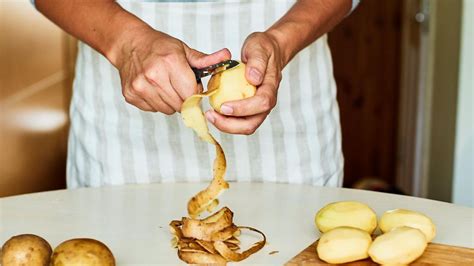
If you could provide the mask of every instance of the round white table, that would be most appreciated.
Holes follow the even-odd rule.
[[[32,194],[0,199],[0,244],[14,235],[28,233],[40,235],[49,241],[53,248],[61,242],[70,238],[85,237],[95,238],[107,244],[111,249],[120,265],[180,264],[176,251],[170,245],[169,221],[186,216],[186,205],[189,198],[207,184],[188,184],[161,184],[67,190]],[[318,187],[299,185],[248,183],[231,183],[231,188],[220,197],[221,203],[219,207],[228,206],[234,211],[234,222],[238,225],[248,225],[261,230],[267,235],[268,243],[263,249],[240,264],[282,264],[286,262],[317,239],[319,235],[314,225],[314,216],[318,209],[330,202],[345,200],[356,200],[367,203],[380,215],[387,210],[397,208],[406,208],[422,212],[431,217],[437,226],[438,232],[434,242],[474,248],[474,209],[441,202],[411,197],[348,189]],[[270,255],[271,250],[279,253]]]

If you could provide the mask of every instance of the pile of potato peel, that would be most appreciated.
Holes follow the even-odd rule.
[[[266,239],[264,234],[258,230],[250,227],[240,226],[233,225],[233,213],[229,208],[225,207],[205,219],[195,219],[183,217],[182,220],[175,220],[170,223],[170,230],[173,235],[172,243],[173,247],[178,249],[178,254],[179,258],[187,263],[193,264],[198,263],[217,263],[224,264],[231,261],[240,261],[245,259],[262,248],[266,244]],[[241,253],[238,253],[240,241],[238,237],[243,229],[251,230],[262,235],[263,239],[253,245],[247,250]]]

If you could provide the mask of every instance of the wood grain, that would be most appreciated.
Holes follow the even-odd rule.
[[[340,116],[342,128],[342,148],[345,159],[344,178],[344,187],[350,187],[363,177],[377,177],[390,183],[395,183],[397,147],[398,110],[400,85],[402,1],[363,0],[355,11],[329,34],[329,42],[332,53],[334,66],[334,73],[337,85],[337,97],[340,109]]]
[[[433,243],[430,243],[422,256],[410,265],[449,265],[470,266],[474,265],[474,249],[446,245]],[[285,264],[286,266],[301,265],[331,265],[319,259],[316,250],[317,241],[316,241]],[[358,266],[379,265],[368,259],[350,263],[342,264],[340,265],[354,266]]]

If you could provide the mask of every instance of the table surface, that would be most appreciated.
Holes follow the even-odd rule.
[[[25,195],[0,199],[0,244],[14,235],[28,233],[40,235],[49,241],[53,248],[64,240],[81,237],[95,238],[107,244],[115,255],[118,265],[179,264],[176,252],[170,245],[169,221],[186,216],[187,200],[206,185],[197,183],[169,184],[133,185],[118,187],[92,188],[73,190],[63,190]],[[349,189],[317,187],[312,186],[262,183],[231,183],[231,188],[220,197],[221,202],[220,207],[228,205],[234,212],[234,222],[238,225],[246,225],[260,229],[267,235],[268,243],[263,249],[240,264],[283,264],[318,238],[319,234],[314,225],[314,216],[318,209],[330,202],[345,200],[354,200],[365,202],[375,210],[379,216],[386,210],[397,208],[405,208],[422,212],[431,217],[436,225],[438,232],[434,242],[474,248],[474,209],[426,199]],[[271,250],[279,253],[270,255]]]

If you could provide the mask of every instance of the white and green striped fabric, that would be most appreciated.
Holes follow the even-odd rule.
[[[122,95],[118,72],[105,58],[85,44],[80,43],[71,109],[71,126],[69,138],[67,173],[68,188],[139,183],[164,182],[196,182],[210,180],[212,162],[215,155],[213,147],[199,140],[192,130],[184,127],[179,114],[168,116],[158,113],[144,112],[126,103]],[[285,69],[279,91],[277,106],[254,135],[246,136],[223,134],[211,127],[214,134],[223,146],[228,160],[227,180],[234,181],[301,183],[325,186],[340,186],[342,182],[343,162],[338,108],[336,100],[336,87],[333,76],[330,50],[327,43],[327,36],[323,37],[299,53]],[[235,59],[240,59],[240,49],[245,39],[251,32],[264,30],[277,20],[294,4],[295,0],[250,0],[244,1],[226,0],[228,1],[173,2],[123,1],[119,4],[157,29],[184,41],[191,47],[209,53],[225,47],[230,49]]]

